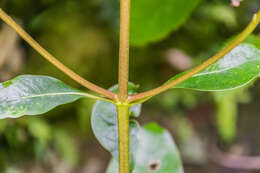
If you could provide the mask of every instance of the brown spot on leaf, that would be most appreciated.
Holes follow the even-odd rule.
[[[156,171],[160,169],[161,165],[160,161],[150,161],[149,166],[149,170],[152,171]]]

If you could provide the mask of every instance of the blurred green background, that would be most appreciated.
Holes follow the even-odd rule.
[[[229,92],[212,93],[175,89],[162,94],[144,104],[140,120],[142,124],[151,121],[156,121],[171,132],[180,149],[186,173],[243,172],[239,169],[231,169],[221,163],[227,157],[225,153],[254,156],[260,154],[260,138],[259,133],[260,111],[260,82],[254,82],[248,86]],[[178,0],[179,8],[173,16],[167,14],[155,17],[149,16],[144,5],[144,13],[137,8],[133,8],[133,16],[130,61],[130,81],[140,85],[140,90],[144,91],[158,86],[174,75],[190,68],[208,58],[219,50],[226,41],[241,31],[249,22],[254,12],[260,9],[260,0],[243,0],[239,7],[232,6],[230,0],[212,0],[182,1]],[[0,6],[20,24],[44,47],[65,64],[87,79],[107,89],[117,83],[119,15],[118,16],[119,4],[117,0],[0,0]],[[90,115],[94,100],[83,99],[71,104],[59,107],[44,115],[33,117],[27,116],[17,119],[10,119],[0,120],[0,172],[15,173],[104,173],[110,157],[96,140],[91,130],[90,123]],[[56,69],[18,37],[15,32],[1,22],[0,27],[0,82],[7,80],[21,74],[36,74],[53,76],[75,87],[84,89]],[[156,0],[147,1],[156,7],[152,14],[163,9],[163,3],[170,3],[175,0],[162,1]],[[147,27],[141,27],[137,18],[141,19]],[[260,33],[260,26],[254,33]],[[187,13],[181,14],[185,7]],[[252,169],[245,172],[253,172]]]

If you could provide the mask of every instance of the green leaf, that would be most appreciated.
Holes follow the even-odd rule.
[[[92,109],[91,123],[93,131],[96,137],[103,147],[109,151],[114,156],[112,157],[118,158],[118,130],[117,113],[117,109],[115,105],[114,104],[102,101],[97,101],[94,106],[93,111]],[[134,151],[134,147],[137,139],[136,138],[136,134],[139,129],[139,124],[135,121],[131,120],[130,123],[130,154],[131,156]],[[140,115],[141,109],[141,105],[135,105],[130,108],[130,113],[131,115],[136,117]],[[133,94],[137,93],[137,88],[139,87],[131,83],[129,83],[128,92],[129,94]],[[109,89],[109,90],[113,92],[117,92],[118,90],[118,86],[116,85]]]
[[[137,132],[138,140],[137,147],[134,158],[135,158],[135,166],[132,173],[169,173],[167,172],[174,173],[182,173],[183,171],[182,165],[179,153],[177,148],[171,136],[168,131],[160,127],[156,123],[152,123],[145,125],[142,129]],[[116,159],[112,159],[108,168],[107,173],[118,173],[118,163]]]
[[[67,164],[71,164],[71,166],[75,166],[76,164],[79,160],[79,152],[75,142],[72,136],[70,136],[68,132],[63,129],[55,128],[54,133],[53,131],[54,142],[56,149],[61,156],[62,158]]]
[[[25,115],[33,115],[42,114],[54,108],[59,105],[69,103],[74,101],[84,96],[87,97],[88,95],[77,90],[73,88],[54,78],[46,76],[26,75],[21,75],[11,80],[4,82],[0,84],[0,119],[7,118],[16,118]]]
[[[50,126],[44,119],[40,118],[34,118],[28,119],[27,120],[28,129],[31,135],[38,139],[39,141],[43,143],[47,143],[51,138],[52,132],[52,130]]]
[[[130,28],[131,34],[130,32],[131,37],[130,40],[132,45],[138,46],[142,46],[152,42],[158,41],[162,39],[167,36],[170,32],[175,30],[179,28],[181,24],[183,24],[201,0],[187,0],[183,1],[179,0],[166,0],[162,1],[156,0],[132,0],[131,5],[131,24]]]
[[[166,0],[162,1],[156,0],[131,0],[131,10],[130,41],[131,45],[136,46],[143,46],[153,42],[159,41],[164,38],[168,35],[173,31],[177,30],[187,19],[191,13],[202,0],[187,0],[183,1],[179,0]],[[119,15],[120,5],[119,0],[101,0],[102,4],[101,17],[106,20],[117,29],[119,26]]]
[[[217,21],[220,22],[224,23],[227,27],[232,28],[230,29],[237,27],[238,23],[238,22],[236,18],[236,13],[235,9],[231,6],[227,6],[226,4],[209,4],[201,7],[200,12],[201,14],[199,15],[205,16],[212,19]]]
[[[244,42],[245,43],[252,44],[253,45],[258,49],[260,49],[260,37],[258,36],[252,35],[252,34],[248,36]],[[235,38],[236,37],[232,38],[235,39]]]
[[[216,114],[217,128],[220,138],[225,142],[232,142],[236,135],[237,112],[237,104],[234,99],[233,100],[232,94],[228,94],[233,91],[227,91],[225,92],[216,92],[215,97],[217,107]]]
[[[248,86],[229,91],[218,92],[214,92],[213,94],[216,105],[216,123],[219,136],[223,142],[229,143],[233,141],[236,136],[237,126],[237,119],[238,113],[237,115],[238,107],[238,103],[245,103],[249,102],[250,98],[248,91]]]
[[[241,87],[247,84],[258,76],[260,72],[260,50],[255,47],[254,45],[246,43],[242,43],[221,59],[204,70],[181,83],[174,87],[177,88],[182,88],[198,90],[205,91],[218,91],[229,90]],[[169,82],[181,76],[187,72],[179,74],[172,78],[167,82]]]

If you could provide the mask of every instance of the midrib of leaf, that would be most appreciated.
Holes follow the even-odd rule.
[[[242,64],[239,64],[238,66],[234,66],[222,69],[223,70],[218,70],[206,72],[202,72],[194,75],[192,77],[202,76],[207,75],[211,75],[209,74],[213,75],[211,74],[216,74],[224,72],[234,68],[238,68],[239,66],[240,65]]]
[[[56,96],[65,95],[75,95],[82,96],[95,99],[100,100],[107,101],[111,102],[110,101],[104,98],[93,96],[95,95],[86,94],[88,93],[72,92],[61,92],[59,93],[54,93],[40,94],[27,96],[23,96],[15,98],[13,98],[9,100],[5,101],[7,102],[18,101],[24,99],[28,99],[40,97]]]
[[[184,87],[179,87],[177,86],[173,88],[187,89],[199,91],[203,91],[214,92],[229,91],[240,88],[247,85],[258,77],[257,75],[256,77],[254,77],[245,83],[244,83],[241,85],[235,87],[224,89],[216,89],[212,90],[208,89],[204,90],[206,89],[196,89],[189,87],[191,88],[187,87],[183,88]]]
[[[209,67],[203,71],[192,76],[193,77],[207,75],[211,74],[215,74],[230,70],[231,69],[238,67],[242,65],[245,65],[242,63],[239,64],[235,64],[226,68],[224,68],[220,70],[206,71],[206,70],[211,67]],[[242,44],[240,45],[245,45],[255,49],[254,51],[260,55],[260,51],[254,46],[250,44]],[[251,60],[250,62],[254,62],[256,61],[260,62],[260,60],[256,58],[250,58]],[[225,58],[224,56],[223,60]],[[222,60],[221,58],[220,62]],[[247,61],[247,63],[244,63],[247,64],[248,63]]]

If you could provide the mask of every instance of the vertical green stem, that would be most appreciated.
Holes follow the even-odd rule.
[[[129,149],[129,105],[125,105],[121,104],[117,106],[118,116],[118,123],[119,141],[119,172],[122,173],[128,173],[130,172],[130,168]]]

